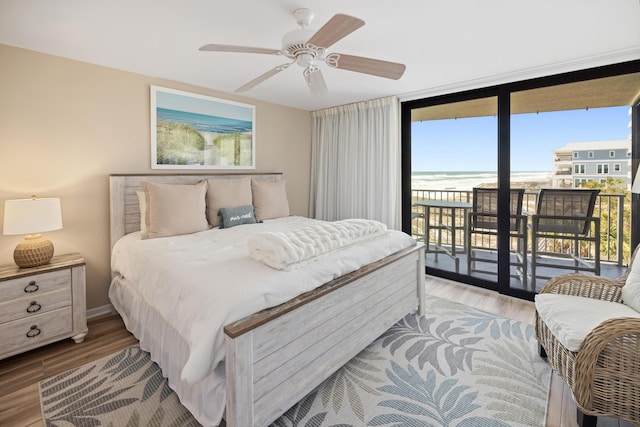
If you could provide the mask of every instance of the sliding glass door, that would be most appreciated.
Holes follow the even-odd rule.
[[[624,64],[425,99],[402,102],[403,183],[403,230],[427,246],[426,273],[469,283],[529,299],[554,275],[575,271],[614,277],[623,271],[639,239],[640,221],[631,214],[640,201],[629,194],[639,161],[634,156],[640,145],[637,131],[640,90],[640,60]]]
[[[524,288],[533,293],[539,291],[549,278],[559,274],[576,272],[614,277],[620,276],[629,260],[631,250],[631,221],[632,149],[631,104],[640,91],[640,74],[637,73],[513,92],[511,96],[511,131],[510,135],[511,157],[511,188],[524,188],[523,210],[527,213],[529,240],[528,285]]]
[[[456,276],[472,276],[495,282],[497,271],[497,238],[496,216],[479,216],[473,211],[477,204],[476,193],[489,194],[492,200],[486,199],[486,208],[496,208],[497,170],[497,96],[487,96],[450,103],[430,105],[411,110],[411,232],[415,239],[425,243],[427,252],[426,265],[428,269]],[[481,230],[478,226],[480,222],[489,227]]]

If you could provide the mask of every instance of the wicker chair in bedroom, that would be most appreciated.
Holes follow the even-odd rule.
[[[541,356],[547,357],[552,367],[572,391],[577,407],[578,424],[582,427],[595,427],[599,416],[611,417],[640,424],[640,256],[636,248],[628,271],[617,280],[586,274],[575,273],[558,276],[548,281],[536,297],[535,329]],[[576,329],[584,329],[578,340],[566,336],[567,329],[574,330],[574,326],[569,327],[565,325],[575,325]],[[555,311],[549,309],[555,306]]]

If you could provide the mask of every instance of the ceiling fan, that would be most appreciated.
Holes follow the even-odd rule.
[[[215,44],[206,44],[198,50],[203,51],[232,52],[281,55],[289,58],[291,62],[279,65],[240,87],[235,92],[247,91],[295,63],[304,68],[303,74],[310,90],[314,95],[322,96],[328,94],[328,89],[317,62],[323,61],[330,67],[368,74],[391,79],[399,79],[407,67],[403,64],[338,53],[328,53],[326,49],[365,24],[363,20],[343,14],[337,14],[326,23],[323,27],[316,31],[308,28],[314,16],[311,10],[304,8],[294,10],[293,14],[300,28],[291,31],[285,34],[282,40],[282,49],[274,49],[255,47]]]

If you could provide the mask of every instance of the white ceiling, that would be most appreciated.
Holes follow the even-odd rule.
[[[640,58],[640,0],[483,0],[347,0],[0,0],[0,43],[170,80],[229,93],[270,69],[287,61],[282,56],[238,53],[201,52],[197,49],[206,43],[232,44],[280,49],[283,34],[297,27],[292,12],[302,6],[316,13],[311,28],[318,29],[337,12],[362,18],[367,24],[335,44],[329,51],[376,58],[406,64],[407,69],[403,77],[397,81],[321,66],[330,94],[322,99],[309,94],[300,67],[292,66],[242,95],[246,97],[307,110],[312,110],[390,95],[407,99],[485,85]]]

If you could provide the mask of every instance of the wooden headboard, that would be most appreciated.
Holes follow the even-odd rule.
[[[137,191],[142,191],[142,182],[147,181],[156,183],[179,184],[194,184],[203,179],[213,179],[236,178],[249,176],[265,180],[282,180],[282,173],[223,174],[192,174],[177,173],[173,174],[110,174],[110,243],[112,248],[118,239],[129,233],[140,230],[140,215]]]

